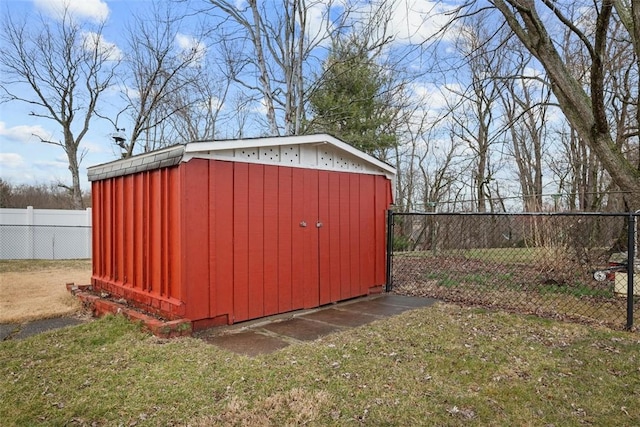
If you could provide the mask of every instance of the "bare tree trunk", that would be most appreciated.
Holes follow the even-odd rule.
[[[81,143],[89,129],[90,122],[96,113],[96,108],[99,97],[111,84],[118,61],[115,50],[102,42],[102,23],[93,28],[81,26],[74,21],[69,10],[65,10],[61,20],[53,22],[43,17],[36,23],[26,21],[19,23],[9,15],[2,26],[0,49],[0,65],[5,76],[0,83],[0,90],[3,94],[4,101],[25,103],[33,108],[30,116],[47,119],[57,123],[63,135],[62,140],[52,140],[36,134],[41,142],[59,146],[66,152],[72,185],[61,185],[69,190],[75,208],[80,209],[84,207],[78,169],[84,153],[79,152]],[[75,137],[72,129],[80,130]],[[25,86],[11,84],[22,82]]]
[[[598,157],[618,186],[627,193],[627,198],[630,209],[640,209],[640,170],[628,160],[616,144],[609,128],[605,103],[604,78],[604,60],[608,33],[614,2],[620,16],[631,26],[629,33],[637,52],[640,41],[637,37],[640,32],[635,25],[636,21],[627,21],[624,17],[627,10],[627,3],[608,1],[602,2],[596,12],[593,42],[564,16],[558,8],[553,7],[553,2],[547,2],[550,11],[576,35],[590,55],[590,87],[588,93],[570,71],[558,52],[554,43],[536,9],[534,0],[491,0],[501,13],[509,26],[523,44],[542,64],[550,80],[552,89],[566,118]],[[632,1],[631,14],[638,14],[638,1]]]

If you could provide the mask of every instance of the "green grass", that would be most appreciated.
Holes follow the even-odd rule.
[[[481,286],[488,286],[493,287],[496,282],[501,283],[502,280],[510,280],[510,274],[500,274],[496,276],[486,273],[476,273],[460,274],[453,276],[446,272],[442,272],[440,273],[429,273],[424,275],[425,279],[437,280],[437,284],[444,287],[451,288],[461,285],[469,284]]]
[[[17,272],[27,272],[47,270],[74,269],[81,269],[85,268],[89,270],[91,269],[91,259],[54,260],[36,260],[27,259],[23,260],[0,260],[0,273]]]
[[[559,249],[557,248],[533,247],[531,248],[479,248],[471,249],[439,250],[433,251],[429,250],[423,251],[395,252],[394,257],[426,258],[437,257],[460,257],[466,259],[493,262],[507,265],[510,264],[531,264],[543,261],[548,261],[550,257],[555,257]]]
[[[330,336],[312,343],[294,345],[276,353],[252,359],[230,353],[193,338],[161,340],[140,332],[138,327],[117,316],[0,345],[0,415],[3,425],[132,425],[143,426],[186,425],[197,426],[220,425],[445,425],[639,425],[640,417],[640,340],[637,334],[489,311],[440,304]]]
[[[516,290],[522,290],[522,285],[513,282],[514,273],[469,273],[463,274],[444,272],[430,272],[422,274],[423,280],[435,280],[438,286],[449,288],[454,288],[460,286],[468,285],[487,286],[493,289],[500,288]],[[588,284],[576,282],[572,285],[549,285],[541,284],[530,287],[530,291],[536,291],[543,295],[548,294],[559,294],[570,295],[578,298],[586,296],[600,298],[612,298],[614,295],[613,289],[596,288]]]
[[[602,289],[580,283],[576,283],[573,285],[541,285],[536,289],[543,294],[561,294],[570,295],[576,297],[589,297],[604,298],[606,299],[614,297],[613,289]]]

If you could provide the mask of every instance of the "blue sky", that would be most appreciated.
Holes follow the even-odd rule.
[[[66,155],[61,147],[42,143],[34,134],[53,140],[61,140],[60,128],[52,121],[28,115],[33,108],[18,102],[0,103],[0,177],[14,184],[47,184],[59,182],[70,183],[70,175]],[[107,20],[103,36],[105,41],[120,46],[124,43],[120,35],[124,33],[124,26],[130,17],[149,8],[154,0],[6,0],[0,10],[4,14],[9,9],[11,14],[33,16],[40,14],[55,21],[62,4],[68,4],[75,18],[93,22]],[[392,0],[395,9],[390,27],[401,43],[406,43],[409,37],[418,42],[433,33],[433,22],[428,22],[425,18],[433,9],[435,3],[422,0]],[[121,155],[112,142],[111,135],[115,128],[109,123],[100,119],[94,119],[89,130],[80,147],[86,154],[81,164],[81,179],[84,190],[89,187],[86,177],[86,167],[117,159]],[[107,105],[117,106],[121,102],[118,90],[114,89],[103,93],[101,110],[104,114]],[[423,87],[416,88],[416,93],[437,91],[426,83]],[[363,12],[372,3],[363,0],[360,4]],[[316,4],[320,7],[326,2],[321,1]],[[241,4],[245,0],[236,0]]]
[[[28,114],[33,108],[18,102],[0,103],[0,177],[14,184],[48,184],[58,182],[70,183],[70,177],[66,155],[61,147],[42,143],[33,134],[44,136],[56,140],[61,140],[61,132],[53,121],[34,117]],[[106,40],[118,43],[117,35],[122,29],[118,23],[124,22],[129,15],[150,2],[145,0],[113,1],[82,0],[72,2],[80,18],[88,20],[107,19],[107,25],[104,36]],[[83,189],[90,187],[86,178],[86,167],[114,160],[118,155],[113,148],[109,135],[113,131],[110,124],[102,120],[94,120],[89,131],[80,147],[86,150],[86,155],[81,164],[81,176]],[[59,2],[55,0],[9,0],[2,8],[1,14],[5,14],[7,8],[17,15],[41,13],[45,16],[55,20],[55,8]],[[114,93],[106,96],[104,100],[110,96],[118,96]]]

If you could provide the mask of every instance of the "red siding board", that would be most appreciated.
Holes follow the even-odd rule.
[[[264,166],[264,181],[262,198],[264,207],[263,217],[264,221],[263,234],[263,247],[264,275],[263,279],[264,287],[264,315],[270,315],[278,313],[279,288],[278,279],[278,252],[279,244],[278,240],[279,230],[279,224],[278,220],[280,207],[278,193],[279,168],[274,166]]]
[[[209,294],[209,310],[208,317],[215,317],[218,311],[218,298],[216,282],[216,277],[220,266],[218,261],[217,230],[216,224],[218,223],[217,217],[220,213],[216,200],[218,195],[217,188],[217,182],[218,176],[216,173],[217,168],[215,162],[209,162],[208,181],[207,185],[208,197],[210,203],[208,211],[208,220],[209,226],[207,230],[209,247],[208,258],[209,272],[211,280],[208,285],[210,289]]]
[[[151,198],[152,196],[150,180],[150,172],[143,172],[142,197],[142,202],[143,216],[142,227],[143,234],[141,244],[143,263],[142,280],[140,285],[142,290],[147,291],[151,291],[150,283],[152,279],[151,271],[152,267],[152,259],[149,252],[149,248],[151,237],[151,209],[152,203]]]
[[[350,244],[350,187],[349,182],[350,178],[350,174],[341,172],[340,176],[339,201],[340,223],[340,238],[341,248],[340,271],[341,282],[340,299],[346,299],[351,297],[351,258],[353,255]]]
[[[292,241],[293,243],[292,233],[297,232],[297,219],[293,217],[293,200],[292,191],[293,181],[291,168],[278,167],[278,174],[278,247],[277,254],[278,276],[278,310],[280,313],[292,310],[292,270],[293,266]]]
[[[161,286],[159,291],[161,295],[165,297],[169,296],[169,229],[169,223],[170,219],[169,215],[168,192],[165,190],[169,188],[168,177],[168,169],[160,169],[161,187],[161,191],[160,200],[161,208],[160,212],[162,213],[160,220],[161,224],[161,233],[160,238],[161,242],[160,246],[161,272]]]
[[[234,191],[233,195],[234,199],[234,215],[233,220],[234,236],[233,243],[234,265],[234,279],[233,286],[234,304],[233,317],[232,321],[236,322],[249,319],[248,306],[249,293],[248,258],[248,242],[249,238],[248,231],[248,204],[248,164],[236,163],[234,166]]]
[[[106,242],[105,249],[105,276],[115,281],[115,276],[113,272],[113,246],[112,237],[114,234],[112,227],[113,223],[113,203],[112,180],[108,180],[105,184],[105,203],[105,227],[103,232],[106,237],[105,242]]]
[[[180,241],[183,229],[180,223],[180,208],[181,204],[180,189],[180,178],[178,168],[167,169],[168,176],[168,215],[169,221],[168,225],[169,233],[169,239],[167,247],[169,271],[169,288],[168,297],[182,301],[183,294],[181,287],[181,241]]]
[[[374,208],[374,186],[373,184],[374,176],[370,175],[359,175],[359,192],[360,198],[359,205],[360,217],[359,226],[361,231],[359,238],[360,260],[359,264],[360,274],[360,294],[364,294],[368,293],[368,289],[374,285],[375,281],[375,269],[374,224],[375,226],[374,217],[375,213]]]
[[[340,217],[341,213],[340,204],[340,174],[336,173],[329,173],[329,193],[327,202],[328,216],[328,226],[327,233],[329,236],[328,243],[328,247],[321,246],[320,251],[328,251],[329,255],[329,259],[330,291],[330,298],[331,302],[337,301],[341,299],[341,289],[343,281],[340,270],[341,260],[343,255],[340,235],[341,229]]]
[[[302,169],[292,169],[292,220],[291,224],[292,232],[291,258],[292,262],[291,310],[304,308],[304,293],[303,295],[305,277],[304,273],[305,245],[305,238],[306,233],[309,229],[309,221],[305,219],[304,194],[304,178]],[[307,223],[305,227],[301,225],[303,222]]]
[[[144,283],[146,279],[145,273],[146,271],[146,259],[144,255],[145,237],[145,199],[144,192],[145,174],[139,174],[134,176],[135,184],[135,200],[134,227],[134,249],[133,253],[134,261],[134,278],[133,287],[141,290],[145,289]]]
[[[318,236],[319,230],[316,225],[319,221],[318,214],[318,170],[303,169],[304,188],[304,193],[301,197],[304,205],[304,216],[303,218],[307,225],[304,229],[303,258],[304,269],[303,290],[303,307],[308,308],[317,307],[319,303],[319,293]]]
[[[233,163],[227,162],[212,162],[216,186],[212,192],[215,196],[210,199],[213,207],[216,212],[216,222],[211,224],[215,231],[215,239],[211,246],[211,252],[215,253],[216,261],[215,275],[211,275],[215,282],[211,284],[215,289],[216,300],[215,311],[211,317],[217,317],[223,315],[231,316],[233,309],[234,260],[233,255],[234,220],[233,199]]]
[[[150,207],[149,224],[149,247],[150,269],[150,279],[148,284],[152,293],[160,295],[162,281],[161,273],[162,269],[161,250],[162,246],[161,235],[161,230],[162,208],[161,201],[162,193],[160,177],[160,170],[150,171],[150,199],[151,203]]]
[[[350,292],[349,297],[353,297],[361,295],[361,287],[362,289],[360,270],[361,255],[360,246],[360,195],[359,176],[355,174],[349,174],[350,199],[349,208],[349,237],[348,244],[350,255]]]
[[[91,182],[92,206],[92,226],[91,230],[92,236],[92,278],[102,277],[102,260],[103,258],[101,249],[102,247],[102,237],[101,230],[102,222],[100,213],[102,212],[102,207],[101,182]]]
[[[376,266],[375,285],[383,285],[386,281],[386,212],[389,206],[390,202],[387,198],[386,190],[388,186],[388,181],[385,177],[379,176],[375,176],[375,221],[374,227],[375,241],[375,256]]]
[[[249,275],[248,290],[249,294],[248,303],[248,314],[249,318],[258,318],[264,316],[264,202],[263,198],[264,190],[264,165],[249,164],[248,187],[248,235],[249,239],[248,252],[248,265]]]
[[[187,317],[193,320],[207,318],[209,314],[209,262],[208,254],[209,250],[208,217],[209,201],[207,188],[208,184],[208,161],[197,159],[184,165],[182,192],[183,233],[182,240],[182,257],[183,275],[186,286]]]
[[[113,182],[114,191],[113,196],[114,210],[113,214],[114,218],[113,225],[113,232],[116,238],[114,240],[114,255],[113,262],[114,266],[113,277],[116,283],[122,283],[123,259],[123,241],[121,237],[123,233],[122,225],[123,227],[122,179],[115,179]]]
[[[134,225],[133,214],[135,201],[133,195],[133,176],[129,175],[124,177],[123,176],[124,204],[123,208],[124,220],[124,232],[122,237],[123,241],[123,251],[121,256],[124,258],[124,273],[123,282],[125,286],[132,286],[134,279],[134,266],[135,261],[133,255],[133,245]]]
[[[325,171],[318,171],[318,220],[322,225],[317,229],[319,242],[318,245],[319,281],[319,305],[327,304],[331,302],[332,288],[331,263],[331,249],[330,240],[332,229],[329,207],[330,207],[329,200],[330,195],[329,172]]]

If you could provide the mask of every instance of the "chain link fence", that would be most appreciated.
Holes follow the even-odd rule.
[[[504,309],[543,316],[602,324],[616,328],[630,328],[638,324],[639,316],[632,308],[640,298],[639,263],[627,263],[628,256],[635,257],[637,237],[636,222],[637,214],[491,214],[389,213],[390,272],[387,289],[399,294],[430,297],[452,302]],[[632,283],[636,287],[629,293]]]
[[[85,226],[25,225],[0,225],[0,259],[84,259],[91,258],[91,226]]]

